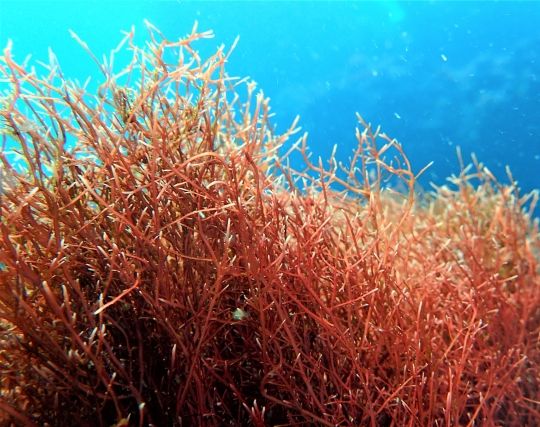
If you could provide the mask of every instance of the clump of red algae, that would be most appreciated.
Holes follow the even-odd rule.
[[[150,26],[150,43],[143,49],[135,46],[130,32],[116,51],[132,51],[132,62],[114,75],[113,60],[98,64],[105,77],[94,96],[85,86],[67,80],[53,57],[42,78],[33,68],[15,62],[8,47],[0,61],[0,76],[10,87],[2,96],[1,112],[3,133],[0,241],[0,408],[2,425],[220,425],[368,425],[372,426],[537,425],[540,421],[540,354],[539,231],[532,215],[536,194],[521,196],[513,180],[503,186],[477,161],[443,186],[422,197],[415,192],[416,177],[400,144],[359,119],[358,144],[348,165],[311,163],[304,136],[284,155],[284,144],[297,132],[296,123],[281,136],[271,128],[268,102],[251,82],[229,78],[223,69],[230,52],[221,49],[204,61],[192,45],[212,33],[193,32],[173,43]],[[286,160],[295,149],[304,156],[306,170],[292,170]],[[17,145],[9,154],[6,143]]]

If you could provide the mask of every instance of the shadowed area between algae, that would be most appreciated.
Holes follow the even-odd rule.
[[[415,191],[419,171],[414,171],[401,145],[358,116],[357,145],[348,164],[339,164],[333,155],[323,163],[310,158],[307,140],[294,122],[284,134],[274,132],[268,101],[250,80],[229,78],[224,67],[232,51],[224,48],[202,59],[195,48],[213,34],[194,30],[185,38],[170,42],[148,23],[151,43],[142,48],[129,32],[116,51],[133,55],[127,67],[118,70],[95,60],[104,77],[95,91],[68,80],[54,58],[40,72],[13,60],[9,46],[0,62],[0,76],[10,87],[2,96],[1,116],[3,133],[0,256],[0,411],[5,425],[303,425],[535,425],[539,423],[540,304],[538,266],[540,242],[537,223],[531,218],[537,194],[521,195],[515,183],[503,185],[476,159],[445,185],[419,195]],[[302,159],[302,168],[288,166],[292,155]]]

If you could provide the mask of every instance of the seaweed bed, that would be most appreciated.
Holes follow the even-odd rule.
[[[504,186],[476,159],[445,185],[420,194],[415,188],[416,177],[400,144],[359,118],[358,144],[347,165],[331,159],[312,163],[306,141],[295,123],[282,135],[274,134],[267,100],[250,81],[231,78],[223,70],[230,52],[220,49],[208,59],[201,59],[193,45],[212,34],[196,32],[174,43],[149,26],[151,43],[137,48],[130,32],[105,64],[95,60],[104,78],[95,90],[65,79],[54,57],[41,74],[12,60],[9,46],[0,61],[0,78],[9,83],[0,105],[3,132],[0,258],[0,425],[157,425],[369,425],[373,426],[532,425],[540,424],[540,310],[539,275],[540,235],[532,214],[537,194],[520,195],[514,180]],[[128,66],[113,73],[114,54],[120,51],[133,54]],[[300,155],[306,168],[292,169],[286,159]],[[7,150],[7,143],[16,143],[17,149]]]

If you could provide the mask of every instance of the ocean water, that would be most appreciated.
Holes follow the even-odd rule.
[[[65,75],[83,81],[89,76],[99,79],[98,68],[68,33],[73,29],[99,57],[115,47],[122,37],[122,31],[135,27],[138,41],[143,43],[147,34],[142,21],[146,18],[172,39],[187,35],[196,19],[200,30],[213,30],[216,37],[199,43],[200,54],[211,54],[220,44],[231,45],[237,35],[241,38],[228,65],[229,75],[252,77],[270,98],[277,130],[284,130],[298,114],[302,128],[309,133],[309,145],[316,156],[328,157],[334,145],[338,145],[338,159],[346,161],[355,145],[356,112],[402,143],[416,171],[434,161],[420,182],[427,188],[430,182],[444,185],[446,177],[460,170],[455,149],[460,146],[466,161],[474,152],[500,180],[505,181],[505,166],[509,165],[523,192],[540,187],[540,1],[479,2],[459,1],[297,2],[277,1],[269,2],[105,1],[50,1],[0,0],[0,47],[12,40],[15,59],[21,60],[30,53],[33,60],[47,60],[49,46],[56,52]]]

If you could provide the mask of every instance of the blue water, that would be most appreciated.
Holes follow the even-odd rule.
[[[423,185],[433,182],[443,184],[447,176],[459,170],[455,147],[460,146],[466,159],[473,152],[499,177],[504,180],[504,167],[508,164],[524,192],[540,187],[540,2],[241,2],[125,1],[0,1],[0,46],[12,39],[16,58],[20,60],[30,53],[34,60],[47,60],[49,46],[54,49],[66,75],[84,81],[88,75],[99,77],[98,70],[87,55],[68,34],[71,28],[100,56],[116,46],[125,31],[134,25],[140,42],[145,40],[144,18],[149,20],[172,39],[188,34],[196,19],[201,30],[213,29],[216,37],[199,45],[201,53],[211,53],[221,44],[230,45],[238,34],[240,41],[229,63],[228,74],[253,78],[270,98],[278,129],[284,130],[298,113],[301,117],[302,128],[309,132],[309,142],[316,155],[327,157],[337,142],[339,159],[346,160],[354,146],[355,111],[404,144],[416,171],[434,159],[434,164],[423,177]]]

